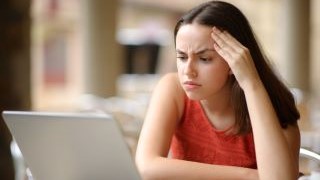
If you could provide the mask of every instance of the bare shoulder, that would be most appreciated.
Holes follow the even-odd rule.
[[[169,73],[164,75],[163,75],[160,80],[156,88],[166,92],[172,95],[176,98],[178,99],[183,98],[185,94],[179,82],[179,79],[177,73]]]
[[[168,154],[172,137],[175,131],[175,128],[181,116],[181,100],[183,100],[183,90],[181,89],[177,75],[175,73],[171,73],[162,76],[153,91],[140,135],[136,153],[136,159],[139,166],[144,166],[145,162],[149,162],[149,160],[155,157],[166,157]]]
[[[185,93],[181,86],[179,82],[179,79],[177,73],[169,73],[164,75],[160,78],[160,79],[154,91],[153,97],[154,95],[155,97],[153,98],[161,98],[162,100],[169,101],[175,104],[179,111],[179,114],[181,114],[183,110],[184,105],[184,101]]]
[[[160,80],[159,83],[166,83],[168,85],[177,86],[179,85],[179,81],[177,73],[168,73],[164,75],[163,75]]]

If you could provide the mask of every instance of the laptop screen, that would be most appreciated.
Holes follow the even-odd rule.
[[[123,137],[119,124],[111,116],[104,114],[63,113],[31,112],[33,111],[3,111],[3,117],[6,123],[19,147],[25,160],[33,175],[34,179],[39,180],[47,179],[48,180],[70,180],[93,179],[97,180],[102,179],[140,179],[140,177],[134,163],[128,147]]]

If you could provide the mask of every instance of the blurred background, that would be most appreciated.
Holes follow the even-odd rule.
[[[131,148],[133,154],[148,103],[150,93],[160,76],[166,73],[175,71],[175,54],[173,36],[173,29],[176,22],[183,13],[204,0],[72,0],[2,0],[0,4],[0,110],[71,111],[85,112],[89,111],[111,113],[122,124],[126,139]],[[240,8],[247,17],[251,24],[261,45],[277,73],[291,89],[295,96],[302,117],[299,123],[302,133],[302,146],[320,153],[320,50],[320,0],[226,0]],[[0,178],[4,180],[17,179],[17,157],[12,156],[12,137],[1,117],[0,122]],[[313,168],[320,168],[314,162],[301,159],[301,171],[308,173]]]

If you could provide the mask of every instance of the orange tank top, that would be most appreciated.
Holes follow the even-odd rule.
[[[171,154],[172,158],[205,163],[209,164],[224,165],[243,167],[252,168],[256,169],[257,168],[254,144],[252,132],[246,135],[226,135],[224,131],[220,131],[215,129],[205,114],[199,101],[194,101],[186,98],[184,113],[172,139],[171,148]]]

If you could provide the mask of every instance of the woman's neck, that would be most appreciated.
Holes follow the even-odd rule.
[[[202,107],[208,118],[214,126],[215,128],[219,130],[223,130],[228,128],[234,125],[235,120],[233,107],[231,103],[231,89],[232,88],[228,87],[227,88],[214,95],[207,99],[201,100],[200,101]]]
[[[221,103],[224,105],[211,104],[206,101],[200,101],[201,105],[207,117],[214,127],[218,130],[225,130],[229,128],[234,125],[235,122],[234,111],[230,103]]]

